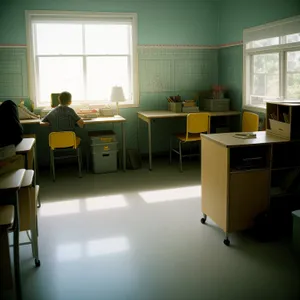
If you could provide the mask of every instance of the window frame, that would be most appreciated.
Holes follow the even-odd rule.
[[[286,100],[286,91],[287,87],[286,83],[287,73],[287,53],[294,51],[300,51],[300,41],[292,43],[286,43],[286,36],[279,36],[279,44],[277,45],[253,48],[247,48],[247,44],[244,40],[243,47],[243,109],[250,109],[259,112],[265,112],[265,105],[256,105],[250,103],[250,97],[252,84],[253,68],[252,60],[255,55],[260,54],[279,53],[279,98],[275,101],[289,101],[300,102],[300,99],[292,99]],[[244,30],[244,35],[248,32],[253,32],[261,30],[267,30],[268,28],[272,28],[289,23],[295,22],[299,22],[300,16],[295,17],[286,19],[247,29]]]
[[[48,106],[37,102],[38,86],[36,83],[36,77],[39,75],[36,72],[36,67],[37,61],[35,61],[36,56],[34,52],[34,42],[36,45],[36,40],[32,40],[37,37],[32,31],[32,24],[34,21],[34,17],[43,18],[47,21],[53,22],[57,18],[68,18],[89,19],[93,20],[98,19],[101,21],[113,21],[130,20],[132,25],[132,47],[131,51],[132,55],[129,55],[129,59],[131,71],[131,76],[128,81],[131,82],[133,103],[119,103],[119,106],[124,108],[135,107],[139,107],[139,93],[138,70],[138,49],[137,37],[138,39],[137,30],[137,13],[119,13],[97,12],[62,11],[29,10],[25,11],[26,25],[27,54],[28,66],[29,90],[29,94],[34,103],[37,108],[41,108],[50,107],[50,101]],[[110,102],[104,102],[97,104],[94,102],[88,103],[88,100],[81,103],[75,103],[71,106],[76,106],[80,107],[88,105],[92,108],[101,108],[107,106]],[[83,67],[85,67],[83,61]]]

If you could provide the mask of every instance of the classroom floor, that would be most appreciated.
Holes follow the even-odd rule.
[[[76,169],[66,170],[58,169],[56,183],[52,182],[48,173],[42,173],[40,179],[42,206],[39,210],[39,243],[41,267],[35,269],[31,254],[30,246],[21,246],[21,258],[23,293],[25,300],[154,300],[215,300],[219,299],[232,300],[258,300],[262,299],[289,300],[300,298],[300,275],[287,242],[260,243],[246,234],[231,234],[231,247],[223,245],[224,234],[209,218],[206,226],[200,223],[200,170],[198,161],[184,162],[184,172],[180,173],[175,162],[170,167],[165,160],[154,160],[153,171],[149,173],[146,162],[141,170],[114,173],[102,175],[86,174],[82,179],[76,178]]]

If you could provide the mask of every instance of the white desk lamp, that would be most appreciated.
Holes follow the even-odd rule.
[[[121,102],[125,102],[126,100],[124,96],[123,88],[120,86],[114,86],[111,91],[110,102],[114,102],[116,103],[117,111],[117,115],[114,116],[116,117],[120,117],[119,112],[119,107],[118,103]]]

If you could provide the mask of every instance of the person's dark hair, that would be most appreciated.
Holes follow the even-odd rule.
[[[64,91],[66,92],[62,92],[59,96],[59,101],[61,105],[69,105],[71,102],[72,97],[71,93]]]

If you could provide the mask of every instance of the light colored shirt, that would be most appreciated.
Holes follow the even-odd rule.
[[[59,106],[50,111],[42,120],[42,122],[47,122],[50,124],[52,132],[53,131],[74,131],[76,126],[76,124],[80,119],[80,118],[73,109],[67,106],[59,105]]]

